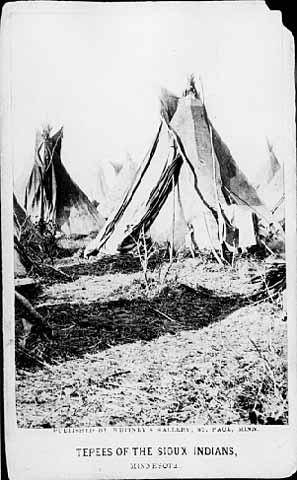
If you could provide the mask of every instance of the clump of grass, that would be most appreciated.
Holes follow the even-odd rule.
[[[247,415],[252,424],[264,424],[268,425],[279,424],[286,424],[288,415],[287,390],[287,360],[284,356],[282,349],[269,348],[265,349],[259,347],[256,342],[250,339],[253,349],[257,355],[256,368],[250,369],[249,374],[238,393],[235,402],[235,407],[245,415]]]

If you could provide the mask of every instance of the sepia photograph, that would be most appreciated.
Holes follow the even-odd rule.
[[[125,451],[126,437],[119,446],[97,441],[96,448],[80,440],[74,454],[78,463],[84,457],[135,456],[116,474],[112,465],[106,466],[99,478],[134,478],[145,473],[156,478],[181,478],[183,457],[215,457],[236,457],[239,452],[230,436],[235,433],[258,434],[293,428],[290,395],[289,324],[296,319],[290,312],[294,280],[288,293],[288,263],[296,264],[295,252],[289,257],[296,218],[291,204],[295,194],[294,41],[282,24],[280,12],[271,12],[264,2],[161,2],[93,3],[53,1],[9,3],[1,26],[2,48],[1,100],[2,108],[1,146],[2,235],[10,250],[6,263],[8,308],[4,322],[6,349],[6,375],[14,385],[6,391],[7,423],[14,423],[13,431],[23,439],[48,432],[75,440],[75,434],[155,434],[153,443],[135,443]],[[199,435],[220,434],[229,435],[214,443]],[[98,478],[90,465],[84,478]],[[193,449],[181,441],[194,435]],[[223,465],[220,471],[233,477],[230,469]],[[151,454],[164,463],[149,463]],[[196,467],[186,475],[199,477]],[[179,435],[179,442],[169,440],[169,435]],[[59,478],[33,474],[29,478]],[[292,459],[292,447],[285,452]]]

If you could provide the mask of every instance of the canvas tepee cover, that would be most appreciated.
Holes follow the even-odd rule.
[[[98,165],[97,178],[96,199],[99,203],[98,208],[100,212],[104,218],[108,218],[112,211],[114,206],[113,196],[116,189],[117,179],[121,172],[121,165],[112,163],[111,161],[107,161]]]
[[[284,166],[280,164],[269,141],[267,141],[268,151],[269,155],[268,164],[266,165],[265,172],[259,176],[262,180],[257,189],[257,192],[268,207],[275,220],[279,222],[283,222],[285,217],[285,201],[284,178]]]
[[[128,153],[126,159],[122,166],[122,167],[117,176],[115,182],[114,186],[109,196],[110,213],[113,213],[114,209],[119,207],[127,190],[133,182],[137,171],[138,167],[136,163]]]
[[[42,133],[38,130],[36,136],[35,159],[33,168],[25,190],[25,200],[24,205],[33,223],[41,221],[46,223],[51,222],[55,224],[59,230],[68,235],[78,234],[83,235],[87,235],[93,231],[99,231],[104,223],[104,219],[92,204],[84,193],[72,179],[66,170],[61,160],[61,149],[63,133],[62,128],[53,135],[50,134],[50,130],[44,129]]]
[[[150,152],[143,162],[119,209],[111,217],[96,239],[87,246],[85,255],[95,254],[103,248],[106,253],[132,249],[140,237],[141,232],[147,232],[155,242],[171,241],[174,237],[175,248],[183,247],[190,232],[197,247],[201,249],[205,248],[220,249],[223,242],[233,246],[238,228],[232,221],[229,210],[230,204],[237,207],[237,218],[250,217],[250,222],[240,222],[240,228],[250,230],[241,234],[242,239],[248,234],[250,245],[257,243],[254,225],[252,221],[253,214],[264,216],[268,222],[271,217],[256,192],[236,164],[230,152],[208,119],[205,107],[193,86],[176,102],[167,90],[161,102],[162,121]]]

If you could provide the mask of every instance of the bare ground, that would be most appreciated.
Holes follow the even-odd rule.
[[[68,275],[59,282],[46,278],[40,279],[43,289],[33,301],[40,314],[45,316],[53,331],[53,339],[49,342],[32,341],[30,348],[32,360],[18,352],[16,394],[18,425],[22,427],[36,427],[132,425],[207,424],[246,423],[287,424],[287,329],[279,306],[271,301],[255,302],[251,296],[255,288],[248,282],[252,276],[266,269],[266,261],[253,257],[243,257],[237,260],[233,268],[219,265],[208,257],[178,258],[165,276],[169,265],[160,256],[150,261],[147,285],[137,258],[132,256],[118,256],[90,261],[75,259],[62,259],[55,265]],[[17,311],[16,326],[17,339],[21,339],[21,311]],[[34,356],[43,361],[34,364]]]

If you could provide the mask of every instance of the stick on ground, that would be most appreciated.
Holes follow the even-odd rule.
[[[45,326],[45,322],[44,318],[40,315],[28,300],[22,295],[19,292],[15,291],[15,298],[17,302],[22,305],[25,309],[30,315],[30,320],[28,321],[34,325],[39,325],[43,327]]]

